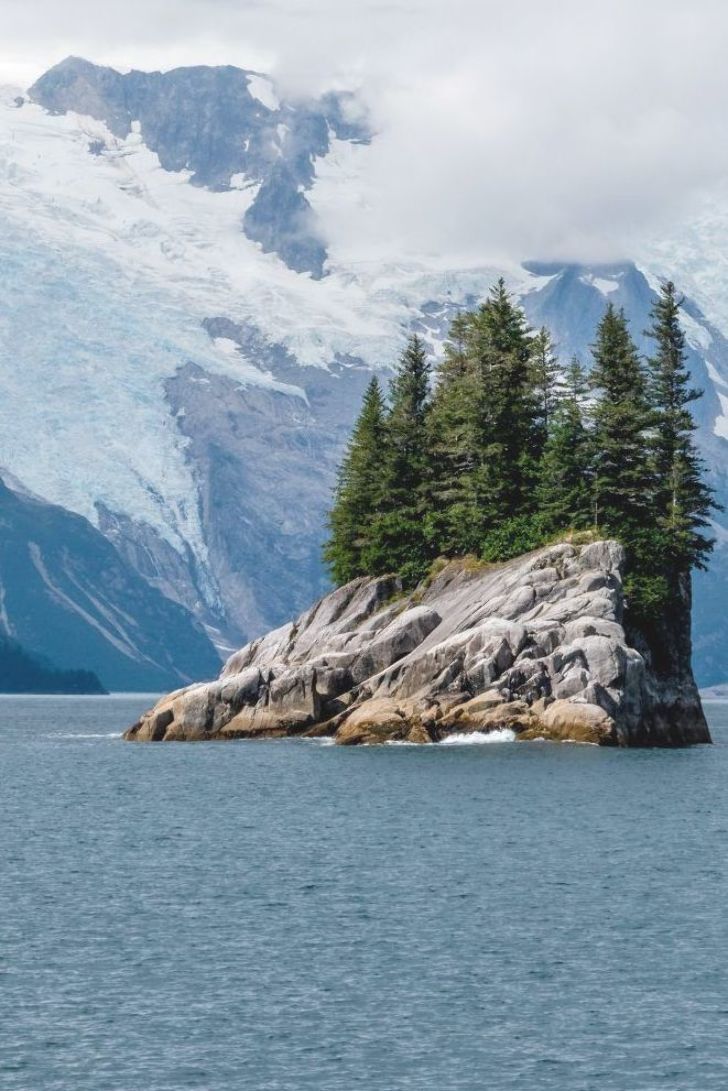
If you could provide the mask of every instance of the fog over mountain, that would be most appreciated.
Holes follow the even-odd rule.
[[[351,259],[419,253],[436,254],[451,263],[482,263],[483,255],[520,260],[531,257],[594,261],[631,257],[646,240],[666,233],[724,179],[728,154],[725,110],[728,76],[722,57],[728,19],[724,4],[702,0],[689,6],[646,0],[638,5],[619,0],[605,7],[566,0],[547,5],[521,0],[504,6],[491,0],[408,0],[392,4],[369,0],[353,5],[324,0],[229,2],[225,0],[155,0],[95,5],[86,0],[28,3],[10,0],[4,3],[0,77],[26,85],[70,53],[122,68],[163,69],[192,64],[232,64],[274,75],[287,98],[317,97],[330,88],[354,90],[379,137],[361,172],[358,191],[332,211],[325,228],[331,245]]]

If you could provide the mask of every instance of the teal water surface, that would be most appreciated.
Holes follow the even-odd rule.
[[[728,1087],[728,704],[707,706],[717,745],[686,750],[618,752],[583,746],[509,743],[420,748],[343,749],[300,741],[141,746],[126,744],[117,736],[149,700],[113,698],[0,698],[0,1086],[5,1091],[401,1091],[659,1091],[709,1091]]]

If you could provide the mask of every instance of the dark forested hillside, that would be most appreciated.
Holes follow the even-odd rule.
[[[0,693],[7,694],[23,693],[40,694],[102,694],[106,691],[95,674],[86,670],[59,670],[46,661],[33,656],[26,651],[17,643],[5,637],[0,637]]]

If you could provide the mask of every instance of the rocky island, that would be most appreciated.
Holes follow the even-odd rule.
[[[385,396],[375,376],[366,390],[360,415],[339,468],[324,554],[337,587],[294,622],[248,644],[230,658],[217,682],[185,688],[168,696],[127,732],[126,739],[144,741],[291,736],[328,737],[338,744],[434,743],[459,734],[504,732],[521,740],[549,739],[617,746],[677,746],[711,741],[691,669],[691,571],[706,565],[714,543],[709,534],[715,503],[694,444],[691,405],[701,394],[690,386],[677,290],[666,282],[652,310],[655,356],[642,362],[622,312],[608,305],[596,332],[589,378],[577,359],[562,368],[547,330],[534,333],[501,279],[480,308],[457,315],[433,384],[426,346],[416,333],[408,340]]]
[[[185,741],[287,737],[329,737],[340,746],[392,742],[433,743],[461,733],[511,731],[518,740],[548,739],[614,746],[674,746],[711,742],[690,666],[690,613],[688,597],[674,604],[670,626],[658,648],[624,628],[623,549],[616,541],[604,540],[581,545],[567,542],[549,546],[508,562],[489,565],[463,560],[445,564],[410,594],[403,594],[398,577],[358,578],[332,592],[296,620],[247,645],[229,659],[217,681],[184,688],[164,698],[125,733],[132,741]]]

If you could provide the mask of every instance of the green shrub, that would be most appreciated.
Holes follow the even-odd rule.
[[[546,532],[540,517],[524,515],[503,520],[489,532],[483,544],[481,555],[486,562],[505,561],[538,548],[547,543],[552,536]]]

